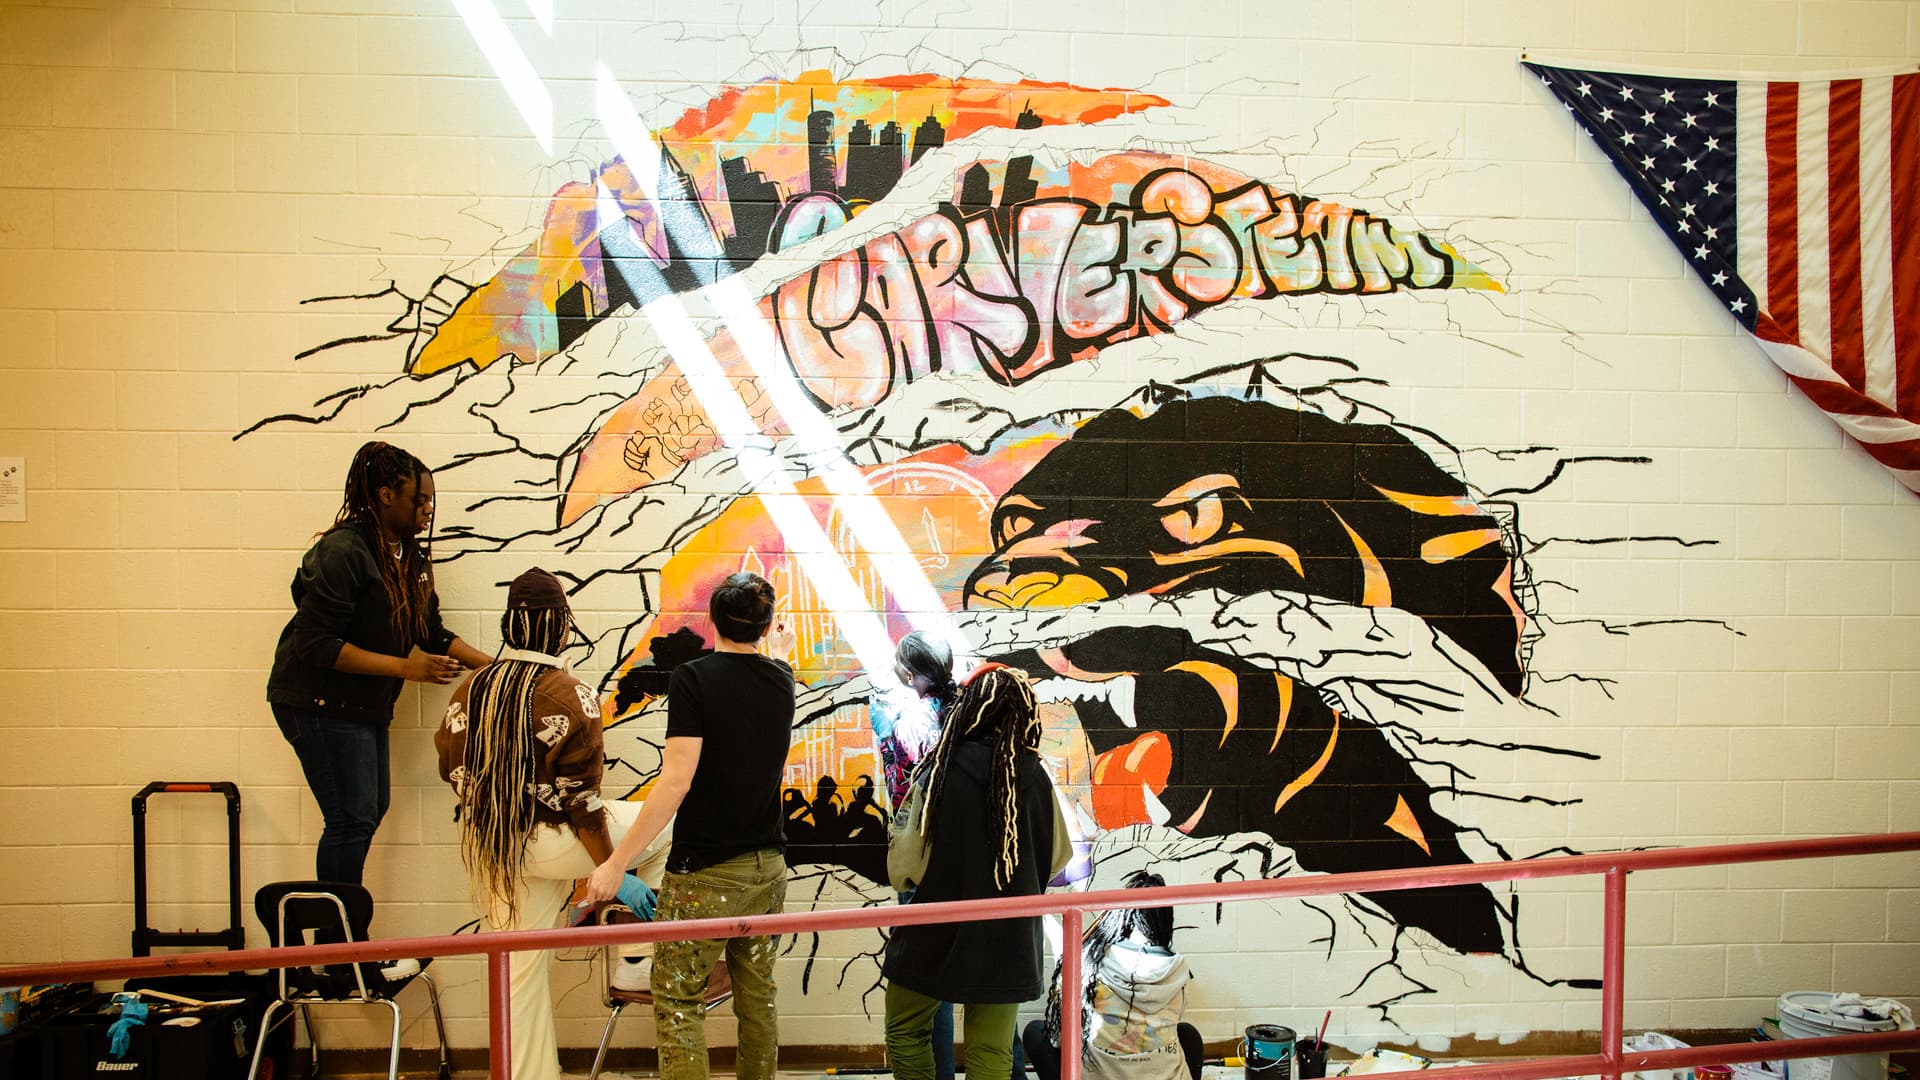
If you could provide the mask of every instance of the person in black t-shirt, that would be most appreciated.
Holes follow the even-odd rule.
[[[587,901],[612,900],[629,863],[673,819],[675,832],[655,918],[664,919],[762,915],[783,911],[786,881],[782,777],[788,753],[795,697],[794,672],[785,658],[794,646],[793,630],[776,622],[773,586],[757,575],[743,572],[731,575],[712,592],[708,609],[716,631],[715,652],[676,666],[669,685],[668,720],[662,768],[639,816],[616,849],[588,880]],[[705,1080],[708,1070],[704,1032],[704,990],[712,968],[724,947],[733,986],[738,1036],[736,1073],[740,1080],[774,1080],[779,1044],[773,975],[776,937],[738,937],[722,940],[660,942],[656,948],[652,979],[661,1080]],[[757,647],[764,635],[767,653]]]

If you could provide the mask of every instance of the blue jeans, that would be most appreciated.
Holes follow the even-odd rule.
[[[277,703],[271,706],[277,724],[297,755],[310,788],[322,812],[324,825],[316,856],[316,879],[361,884],[367,854],[376,829],[390,805],[390,773],[388,727],[359,723]]]

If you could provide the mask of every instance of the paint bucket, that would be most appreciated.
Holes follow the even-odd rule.
[[[1294,1047],[1294,1064],[1295,1080],[1324,1080],[1326,1075],[1327,1057],[1327,1049],[1324,1043],[1296,1040]]]
[[[1825,1010],[1835,994],[1819,991],[1795,991],[1782,994],[1778,1000],[1780,1030],[1786,1038],[1812,1038],[1894,1030],[1899,1026],[1896,1020],[1857,1019],[1833,1014]],[[1795,1080],[1886,1080],[1889,1057],[1885,1054],[1856,1054],[1826,1058],[1810,1058],[1791,1061],[1790,1067]]]
[[[1257,1024],[1246,1027],[1242,1055],[1245,1060],[1245,1075],[1248,1080],[1292,1080],[1292,1060],[1296,1034],[1293,1029],[1281,1025]]]

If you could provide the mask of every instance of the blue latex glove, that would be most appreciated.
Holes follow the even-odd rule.
[[[616,895],[616,899],[627,906],[635,915],[644,920],[651,920],[654,916],[656,899],[655,893],[632,872],[627,872]]]
[[[122,993],[114,996],[120,1008],[120,1018],[109,1027],[109,1051],[117,1059],[124,1059],[130,1049],[131,1028],[144,1024],[149,1010],[147,1005],[139,999],[137,995]]]

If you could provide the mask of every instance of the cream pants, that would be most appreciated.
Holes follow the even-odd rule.
[[[530,838],[515,919],[509,919],[504,903],[490,903],[483,928],[494,931],[549,928],[557,926],[562,909],[572,895],[575,880],[590,875],[597,864],[570,827],[543,824],[536,826]],[[514,1080],[558,1080],[560,1073],[549,979],[552,951],[529,951],[510,954],[511,1069]],[[670,825],[638,858],[632,868],[656,892],[660,889],[671,838]],[[640,802],[610,801],[605,803],[611,840],[617,846],[640,813]]]

